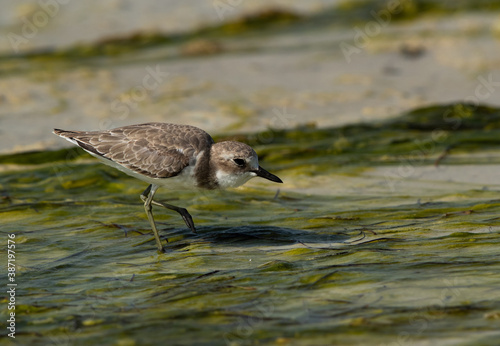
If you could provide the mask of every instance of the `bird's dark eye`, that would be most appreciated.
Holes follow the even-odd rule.
[[[242,167],[245,165],[245,160],[241,159],[233,159],[233,161],[237,166]]]

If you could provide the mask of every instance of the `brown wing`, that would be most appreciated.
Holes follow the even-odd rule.
[[[213,139],[205,131],[192,126],[161,123],[146,123],[121,127],[110,130],[85,132],[86,131],[74,131],[54,130],[54,133],[73,141],[85,150],[113,161],[136,172],[154,178],[166,178],[174,176],[180,173],[200,151],[210,147],[213,143]]]

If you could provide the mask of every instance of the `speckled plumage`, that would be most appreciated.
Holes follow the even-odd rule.
[[[113,161],[137,173],[153,178],[169,178],[177,175],[190,163],[190,159],[197,156],[201,151],[210,149],[214,142],[210,135],[201,129],[192,126],[163,123],[144,123],[146,124],[131,125],[109,130],[97,131],[67,131],[55,129],[54,133],[62,137],[74,140],[79,146],[88,151]]]
[[[154,201],[153,197],[160,186],[165,186],[171,189],[221,189],[240,186],[252,178],[258,176],[274,182],[282,183],[281,179],[259,167],[257,153],[245,143],[230,141],[215,143],[209,134],[202,130],[193,126],[162,123],[146,123],[99,131],[69,131],[54,129],[54,133],[79,146],[105,163],[150,184],[141,195],[146,213],[150,222],[160,253],[164,250],[152,213],[152,205],[161,206],[179,213],[189,228],[196,233],[193,219],[187,210],[170,204]]]

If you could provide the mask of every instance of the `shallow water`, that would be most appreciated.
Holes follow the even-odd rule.
[[[16,233],[17,294],[16,319],[16,340],[2,339],[0,344],[81,345],[92,343],[119,345],[187,344],[210,345],[219,344],[242,345],[264,344],[291,345],[345,344],[416,345],[496,344],[500,335],[500,263],[499,259],[500,207],[498,179],[483,183],[481,176],[495,170],[500,157],[498,146],[500,113],[497,109],[452,105],[416,110],[390,122],[325,129],[311,127],[236,136],[254,146],[263,159],[261,165],[286,181],[279,186],[255,179],[246,187],[228,192],[172,194],[160,189],[157,197],[188,208],[198,228],[197,235],[190,232],[176,213],[154,208],[162,239],[169,239],[165,253],[159,256],[139,195],[147,185],[98,163],[77,149],[2,156],[0,224],[3,238]],[[449,177],[422,175],[420,170],[439,171],[440,167],[455,168]],[[469,182],[460,181],[462,167],[475,170],[481,177]],[[449,110],[461,124],[453,129],[441,116]],[[433,138],[436,129],[447,133]],[[1,258],[7,258],[4,244]]]

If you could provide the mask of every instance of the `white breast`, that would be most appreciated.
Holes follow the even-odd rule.
[[[253,172],[246,172],[242,174],[233,174],[225,172],[219,169],[216,173],[216,178],[220,187],[220,188],[224,189],[229,188],[234,188],[242,185],[252,178],[257,175]]]

